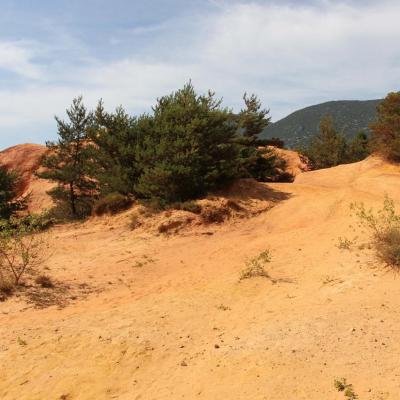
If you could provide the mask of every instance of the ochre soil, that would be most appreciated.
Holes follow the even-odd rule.
[[[195,225],[176,234],[167,235],[141,229],[131,230],[129,226],[129,211],[114,217],[91,218],[88,222],[54,227],[50,232],[51,257],[46,261],[45,270],[56,281],[55,289],[44,289],[42,295],[58,289],[57,285],[67,285],[55,295],[55,306],[37,307],[23,294],[0,303],[0,400],[115,399],[134,400],[179,399],[238,400],[332,400],[345,398],[333,386],[334,378],[346,377],[361,400],[398,400],[400,395],[400,280],[397,274],[377,261],[373,251],[361,245],[368,243],[368,233],[358,226],[348,207],[351,202],[362,201],[368,206],[381,207],[385,192],[400,204],[400,168],[386,164],[375,157],[363,162],[300,174],[293,183],[266,184],[265,196],[274,193],[275,206],[250,218],[233,219],[217,225]],[[270,250],[273,261],[265,266],[272,279],[261,277],[238,281],[245,262],[266,249]],[[349,250],[337,248],[339,236],[356,241]]]

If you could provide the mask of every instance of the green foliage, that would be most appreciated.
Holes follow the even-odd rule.
[[[400,268],[400,215],[396,214],[394,201],[386,195],[384,201],[383,208],[376,212],[372,209],[367,209],[363,203],[355,203],[351,204],[351,208],[360,221],[362,225],[366,227],[372,232],[373,244],[378,258],[386,264],[394,268]]]
[[[221,107],[221,101],[215,99],[214,94],[210,92],[206,95],[196,95],[191,82],[182,89],[160,99],[153,109],[154,113],[147,125],[148,129],[141,142],[141,150],[138,154],[138,161],[140,165],[141,174],[135,187],[135,192],[142,198],[156,198],[165,203],[179,202],[198,197],[211,190],[226,184],[239,175],[240,168],[239,147],[234,141],[237,130],[237,126],[232,119],[231,111]]]
[[[347,143],[346,154],[344,161],[350,163],[360,161],[367,157],[371,154],[371,150],[370,141],[367,135],[364,131],[360,131],[352,140]]]
[[[347,163],[359,161],[367,157],[370,153],[370,148],[368,136],[363,132],[359,132],[349,143],[346,139],[344,135],[336,130],[332,117],[327,115],[321,120],[320,127],[320,131],[310,142],[308,146],[299,151],[307,156],[311,161],[315,169],[327,168]]]
[[[377,119],[371,126],[373,134],[373,142],[375,150],[390,161],[400,162],[400,92],[393,93],[389,93],[383,101],[377,108],[378,116],[377,114]]]
[[[251,137],[255,138],[266,128],[270,121],[270,117],[267,117],[269,113],[269,110],[261,108],[261,103],[255,94],[251,94],[249,98],[246,92],[243,97],[245,104],[245,108],[240,111],[239,116],[239,126],[243,131],[243,135],[246,137]]]
[[[94,113],[93,123],[88,131],[88,135],[92,144],[93,155],[96,165],[94,175],[99,184],[101,195],[105,195],[116,192],[127,195],[135,192],[134,188],[140,175],[141,169],[138,163],[138,154],[141,150],[141,139],[147,132],[147,123],[151,123],[151,119],[144,115],[137,118],[130,117],[122,107],[118,107],[114,113],[109,113],[104,110],[103,102],[100,101]]]
[[[52,215],[51,211],[45,211],[39,214],[29,214],[25,216],[17,217],[12,217],[8,220],[3,220],[0,224],[0,231],[13,231],[22,229],[28,231],[32,231],[37,232],[44,231],[51,227],[57,221]]]
[[[44,260],[45,254],[45,249],[47,244],[44,236],[35,234],[35,230],[21,225],[17,228],[13,228],[2,230],[0,236],[0,278],[11,283],[15,286],[19,285],[24,275],[28,273],[34,273]]]
[[[334,382],[334,386],[337,390],[339,392],[344,392],[344,395],[347,400],[354,400],[358,399],[358,397],[354,391],[353,385],[352,384],[348,384],[346,378],[342,378],[340,379],[335,379]]]
[[[88,112],[79,96],[68,111],[69,123],[57,119],[59,139],[57,143],[47,143],[51,151],[42,164],[46,169],[40,176],[59,183],[50,193],[57,203],[54,213],[61,216],[81,217],[89,214],[97,198],[101,199],[96,205],[95,213],[113,212],[111,203],[121,203],[129,197],[156,204],[163,209],[169,204],[197,198],[213,190],[229,184],[234,179],[242,177],[254,177],[259,180],[271,180],[281,165],[277,156],[269,149],[259,150],[256,136],[268,124],[267,111],[262,109],[256,95],[244,96],[246,107],[238,116],[222,106],[222,102],[211,91],[204,95],[198,95],[190,82],[180,90],[158,99],[151,114],[144,114],[138,117],[130,117],[121,106],[112,113],[106,112],[101,100],[94,112]],[[122,195],[117,200],[116,193]],[[67,204],[70,212],[66,213]]]
[[[122,211],[126,210],[133,204],[133,200],[131,197],[118,193],[111,193],[98,200],[94,205],[93,210],[94,214],[99,216],[106,214],[110,214],[112,215]]]
[[[86,109],[82,101],[82,97],[75,98],[70,109],[66,110],[69,121],[67,122],[56,117],[59,138],[57,142],[48,142],[47,145],[50,150],[50,154],[44,158],[42,165],[47,169],[38,175],[42,178],[48,179],[57,182],[57,187],[48,192],[56,202],[69,205],[71,217],[76,218],[82,217],[90,213],[93,198],[96,188],[96,183],[92,178],[94,165],[90,162],[93,156],[92,147],[88,146],[88,142],[87,132],[92,120],[92,115]]]
[[[335,129],[332,117],[327,115],[322,118],[320,125],[320,132],[311,140],[309,146],[304,150],[304,154],[312,161],[315,169],[332,167],[340,164],[345,159],[346,153],[346,142],[344,136]]]
[[[18,182],[18,175],[14,172],[9,172],[6,167],[0,165],[0,219],[9,219],[14,212],[19,208],[17,203],[13,201],[15,196],[15,189]]]

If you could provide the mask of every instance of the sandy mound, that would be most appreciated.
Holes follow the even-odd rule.
[[[70,288],[64,295],[67,306],[59,310],[56,306],[38,310],[27,304],[21,296],[0,304],[0,398],[6,400],[67,399],[90,399],[151,400],[171,399],[300,400],[343,399],[343,393],[337,393],[333,385],[335,378],[346,377],[362,400],[397,400],[400,391],[398,357],[400,350],[400,298],[399,281],[377,262],[372,251],[359,245],[367,240],[366,232],[361,231],[349,211],[349,203],[358,200],[372,206],[381,206],[385,191],[400,205],[400,169],[374,158],[362,162],[298,175],[294,183],[261,184],[256,187],[247,181],[241,182],[241,189],[232,188],[230,200],[246,201],[261,197],[263,201],[275,201],[275,206],[249,219],[235,219],[204,227],[193,226],[183,235],[166,235],[129,228],[129,212],[112,217],[94,218],[84,223],[57,227],[51,230],[53,255],[45,265],[47,274]],[[266,267],[272,279],[255,278],[242,281],[238,279],[247,259],[254,257],[267,248],[271,251],[272,261]],[[356,241],[349,250],[341,250],[336,246],[339,236]],[[78,290],[83,286],[92,290],[85,300]]]
[[[298,153],[298,152],[286,149],[276,148],[278,147],[269,146],[269,148],[272,148],[277,155],[283,159],[286,163],[285,170],[283,171],[294,177],[304,172],[310,171],[311,169],[310,163],[306,157]]]
[[[187,232],[197,227],[206,227],[216,224],[221,224],[228,221],[232,223],[238,220],[252,217],[270,209],[280,201],[287,197],[284,194],[276,192],[272,189],[252,179],[243,179],[235,182],[228,188],[200,200],[178,204],[162,212],[152,211],[151,209],[138,205],[134,206],[128,213],[130,217],[130,225],[132,229],[139,229],[148,232],[170,234],[176,234],[179,232]]]
[[[39,212],[46,208],[50,208],[53,204],[51,198],[45,193],[55,185],[50,182],[36,177],[34,173],[38,170],[42,158],[47,152],[46,146],[35,144],[21,144],[9,148],[0,152],[0,164],[6,166],[8,169],[17,171],[21,178],[17,193],[19,197],[29,196],[28,208],[30,212]]]

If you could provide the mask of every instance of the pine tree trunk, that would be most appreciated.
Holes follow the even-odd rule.
[[[76,216],[76,198],[73,186],[73,185],[72,181],[69,186],[70,186],[70,194],[71,210],[74,217]]]

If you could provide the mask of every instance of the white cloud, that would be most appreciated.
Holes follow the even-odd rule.
[[[0,68],[6,68],[27,78],[26,86],[12,91],[0,91],[0,131],[33,125],[48,127],[49,122],[54,114],[61,114],[75,95],[83,94],[91,107],[101,96],[109,108],[122,104],[131,112],[140,112],[150,109],[156,98],[181,86],[190,78],[201,92],[211,88],[224,97],[226,105],[240,108],[243,91],[257,93],[276,119],[298,108],[322,101],[347,98],[376,98],[391,90],[399,90],[400,56],[398,50],[400,3],[389,1],[359,5],[349,2],[320,1],[313,5],[283,4],[279,2],[259,3],[219,2],[214,13],[183,21],[175,21],[173,30],[154,31],[154,42],[146,42],[147,48],[140,48],[140,58],[134,49],[114,60],[105,62],[92,56],[87,63],[61,63],[46,66],[46,70],[33,62],[35,56],[34,47],[12,43],[0,43]]]
[[[39,79],[42,75],[41,68],[32,61],[33,53],[34,55],[33,43],[25,42],[14,42],[0,41],[0,68],[19,75],[25,78],[34,79]]]

